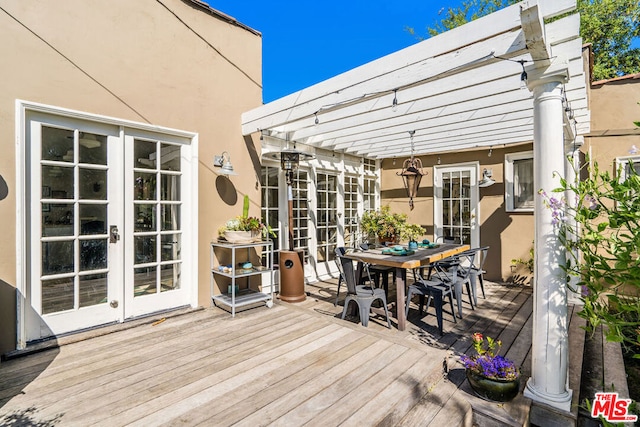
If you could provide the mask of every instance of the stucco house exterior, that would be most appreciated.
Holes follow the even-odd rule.
[[[566,155],[580,150],[612,170],[619,161],[640,160],[637,154],[640,89],[637,75],[589,85],[589,52],[578,37],[579,16],[570,16],[546,25],[542,21],[576,7],[574,0],[523,2],[434,40],[429,40],[269,104],[261,105],[261,34],[197,0],[88,2],[69,0],[62,4],[0,0],[0,52],[10,65],[0,71],[0,133],[4,155],[0,157],[0,220],[8,225],[0,239],[0,352],[4,353],[39,340],[172,309],[210,305],[210,244],[225,221],[242,213],[242,198],[249,195],[251,216],[260,216],[276,231],[275,249],[284,247],[287,233],[287,189],[277,156],[282,149],[296,149],[314,155],[297,169],[293,178],[294,244],[305,251],[305,280],[314,281],[337,276],[333,256],[336,246],[356,246],[361,237],[357,223],[363,212],[386,204],[427,228],[427,239],[451,237],[475,247],[490,246],[486,278],[498,281],[521,280],[510,260],[528,257],[538,231],[551,235],[550,219],[535,196],[537,188],[553,188],[552,170],[567,170]],[[534,286],[539,306],[544,292],[561,299],[556,312],[537,310],[533,378],[529,392],[563,410],[572,398],[564,380],[566,351],[546,357],[555,348],[566,348],[566,294],[557,263],[541,261]],[[403,160],[414,152],[413,126],[421,126],[415,140],[426,174],[411,210],[399,173]],[[239,175],[223,176],[213,160],[225,152]],[[550,256],[558,242],[551,237],[551,248],[536,249],[536,256]],[[534,162],[534,153],[542,149],[542,157],[551,163]],[[562,60],[550,64],[551,50]],[[479,185],[490,176],[494,185]]]
[[[0,5],[0,51],[5,65],[0,72],[0,222],[4,223],[0,251],[0,353],[23,347],[29,342],[90,327],[117,322],[176,307],[210,306],[209,249],[220,224],[242,213],[242,195],[251,197],[251,215],[260,215],[258,144],[242,135],[239,124],[240,113],[261,104],[261,34],[197,0],[62,2],[1,0]],[[242,165],[238,180],[223,176],[213,164],[214,156],[226,151],[236,167]]]

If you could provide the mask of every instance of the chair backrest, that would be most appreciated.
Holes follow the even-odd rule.
[[[475,266],[474,262],[476,255],[476,250],[468,250],[457,255],[459,262],[459,267],[455,270],[457,270],[457,276],[463,280],[466,280],[469,276],[472,270]]]
[[[335,261],[340,275],[343,281],[347,282],[346,281],[342,265],[341,264],[340,257],[344,255],[346,252],[346,248],[344,247],[337,247],[335,250]]]
[[[342,255],[337,255],[337,261],[340,265],[344,280],[347,286],[348,294],[356,294],[356,276],[354,267],[353,260],[347,258]]]
[[[480,259],[476,259],[476,260],[475,264],[478,271],[482,271],[488,254],[489,246],[485,246],[478,249]]]

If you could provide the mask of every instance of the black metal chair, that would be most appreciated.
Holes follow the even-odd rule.
[[[477,307],[477,287],[476,285],[479,280],[479,282],[482,293],[483,298],[486,299],[483,280],[484,266],[488,254],[489,246],[484,246],[476,249],[472,249],[468,252],[475,252],[476,256],[470,267],[470,273],[471,287],[473,292],[474,298],[474,303]]]
[[[440,280],[428,280],[420,278],[408,287],[405,316],[408,318],[411,299],[414,295],[419,295],[419,314],[422,316],[425,297],[429,297],[426,304],[428,310],[433,297],[439,333],[443,335],[443,308],[446,303],[445,300],[448,296],[451,313],[456,324],[457,320],[453,304],[453,300],[454,286],[452,282],[447,283]]]
[[[348,292],[344,304],[342,315],[342,319],[345,318],[350,302],[354,302],[358,305],[360,320],[363,326],[368,326],[371,308],[374,301],[380,300],[386,316],[388,327],[391,328],[391,324],[387,304],[386,296],[383,289],[370,286],[357,285],[356,278],[356,274],[352,260],[341,255],[336,257],[342,268],[343,277],[346,284]]]
[[[462,303],[463,285],[466,285],[467,294],[469,295],[469,303],[472,309],[475,309],[474,300],[474,296],[475,292],[472,291],[471,280],[471,266],[473,266],[476,252],[469,250],[434,265],[435,275],[439,281],[452,285],[454,290],[454,297],[456,298],[458,310],[458,316],[462,319]]]
[[[382,278],[382,286],[385,291],[385,293],[388,297],[389,278],[389,274],[393,275],[392,276],[392,280],[395,281],[396,275],[395,268],[386,266],[366,264],[365,267],[373,277],[374,282],[376,287],[380,287],[381,283],[380,279]],[[364,251],[369,249],[369,243],[362,243],[358,246]],[[367,280],[367,277],[362,277],[361,282]]]

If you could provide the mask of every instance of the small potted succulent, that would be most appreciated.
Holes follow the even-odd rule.
[[[244,200],[243,215],[229,220],[223,226],[218,229],[218,235],[231,243],[249,243],[261,240],[270,236],[275,236],[275,233],[257,217],[251,217],[248,215],[249,205],[249,198],[245,195]]]
[[[402,227],[400,235],[403,240],[408,240],[408,249],[418,249],[418,239],[423,236],[426,232],[424,228],[421,225],[408,223]]]
[[[518,394],[520,387],[520,373],[514,362],[498,354],[502,342],[489,337],[485,337],[480,333],[473,333],[473,346],[476,353],[472,356],[462,355],[461,360],[465,367],[468,381],[476,395],[486,400],[502,402],[510,401]]]

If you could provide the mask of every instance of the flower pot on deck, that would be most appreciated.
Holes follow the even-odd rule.
[[[515,398],[519,392],[520,386],[520,382],[519,377],[515,379],[500,379],[488,378],[470,369],[466,369],[466,376],[471,387],[477,396],[488,401],[501,402],[506,402]]]

